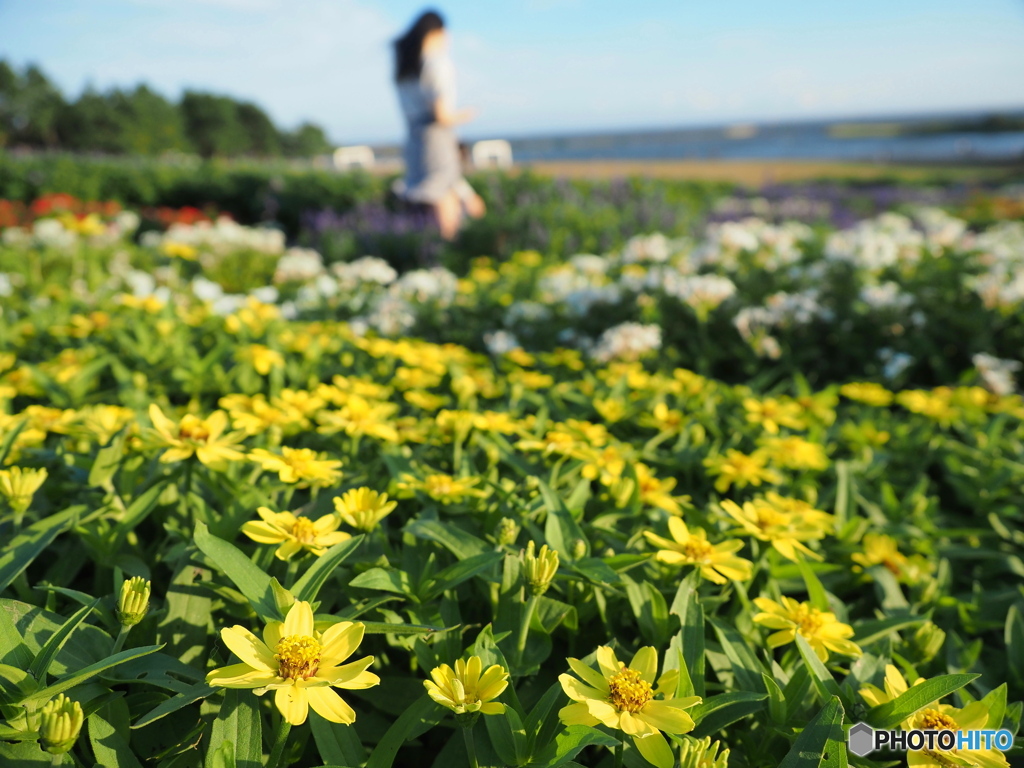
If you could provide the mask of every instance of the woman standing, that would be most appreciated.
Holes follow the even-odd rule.
[[[470,109],[455,110],[454,69],[448,53],[448,40],[442,17],[434,11],[427,11],[420,16],[406,34],[395,42],[396,60],[396,80],[400,102],[408,125],[408,137],[404,154],[406,174],[403,196],[408,201],[429,206],[435,215],[442,237],[449,240],[455,237],[461,225],[464,207],[469,216],[477,218],[485,212],[484,204],[462,175],[460,152],[454,127],[473,119],[475,112]]]

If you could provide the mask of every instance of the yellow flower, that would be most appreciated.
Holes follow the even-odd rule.
[[[664,402],[660,402],[655,405],[652,414],[643,416],[639,421],[641,426],[652,427],[657,429],[661,432],[671,435],[678,434],[686,422],[686,418],[681,411],[669,408]]]
[[[125,407],[114,405],[103,405],[99,404],[85,407],[78,412],[77,422],[80,428],[90,435],[95,437],[100,445],[104,445],[110,441],[114,435],[135,419],[135,412]]]
[[[473,487],[479,483],[479,478],[471,477],[458,478],[439,472],[435,472],[421,479],[407,473],[402,476],[396,486],[403,496],[411,496],[418,492],[424,493],[431,498],[444,504],[458,504],[470,498],[480,498],[486,495],[486,491]]]
[[[579,473],[585,478],[592,480],[599,480],[604,486],[612,486],[620,480],[625,469],[628,449],[615,445],[608,445],[598,449],[587,446],[578,446],[573,453],[574,457],[584,462]]]
[[[828,462],[824,447],[818,443],[811,442],[799,436],[794,435],[783,437],[768,437],[761,441],[762,447],[771,462],[777,466],[798,471],[807,470],[821,471],[827,468]]]
[[[645,505],[661,509],[672,515],[682,516],[682,507],[692,508],[691,497],[686,495],[676,497],[671,494],[677,483],[676,478],[667,478],[663,480],[656,477],[651,469],[645,464],[638,462],[635,467],[641,502]]]
[[[901,723],[902,730],[949,730],[954,732],[985,729],[989,718],[989,708],[981,701],[975,701],[960,709],[934,701],[923,706]],[[1003,753],[996,749],[955,749],[949,752],[928,749],[908,753],[908,765],[918,768],[947,768],[951,765],[969,765],[984,768],[1004,768],[1009,765]],[[880,706],[903,694],[911,687],[895,666],[890,664],[886,668],[883,690],[872,684],[866,684],[859,692],[864,700],[872,707]],[[912,685],[916,686],[925,682],[925,678],[918,678]]]
[[[621,398],[613,398],[604,399],[596,398],[592,401],[594,408],[605,422],[614,423],[622,420],[626,415],[626,406]]]
[[[822,662],[826,662],[830,651],[846,656],[859,657],[863,651],[849,639],[854,633],[852,626],[838,621],[834,613],[820,610],[805,602],[801,603],[783,595],[781,604],[764,597],[755,598],[753,602],[762,611],[753,617],[754,622],[776,631],[767,638],[768,647],[773,648],[793,642],[799,633],[808,643]]]
[[[802,500],[783,497],[770,492],[766,498],[759,498],[744,503],[742,507],[730,500],[723,500],[720,504],[722,510],[739,523],[744,533],[763,541],[767,541],[786,558],[794,561],[798,560],[798,551],[818,560],[822,557],[809,549],[803,542],[821,539],[834,529],[834,517],[815,508]]]
[[[760,401],[754,398],[747,398],[742,402],[746,412],[746,420],[753,424],[759,424],[771,435],[779,434],[780,426],[798,430],[806,428],[806,423],[801,417],[803,409],[796,403],[777,400],[773,398],[768,398]]]
[[[734,539],[717,544],[713,544],[708,541],[705,533],[701,528],[688,529],[680,517],[671,517],[668,522],[672,541],[645,530],[644,535],[651,544],[660,548],[655,557],[659,561],[670,565],[681,566],[691,565],[697,567],[702,577],[716,584],[724,584],[729,579],[744,581],[750,578],[752,571],[752,563],[733,554],[743,547],[742,541]]]
[[[0,470],[0,492],[7,500],[12,510],[19,513],[25,512],[29,507],[35,494],[47,478],[48,474],[46,468],[32,469],[13,466],[7,469]]]
[[[924,558],[918,555],[907,557],[899,551],[896,540],[889,536],[882,534],[867,533],[862,540],[863,552],[855,553],[850,557],[857,565],[854,570],[880,565],[887,569],[900,581],[913,584],[931,571],[931,564]]]
[[[204,420],[192,414],[185,414],[178,424],[166,416],[155,403],[149,406],[149,416],[154,428],[150,435],[151,440],[158,446],[168,446],[167,450],[160,456],[160,462],[171,463],[184,460],[194,456],[202,463],[216,470],[224,468],[229,462],[242,460],[245,454],[233,447],[241,440],[241,433],[236,432],[224,433],[228,426],[228,416],[222,411],[215,411]]]
[[[196,260],[198,253],[196,248],[188,244],[171,241],[166,241],[160,246],[160,252],[169,257],[192,261]]]
[[[556,429],[547,431],[542,439],[523,439],[518,441],[515,446],[519,451],[539,451],[546,456],[554,453],[562,455],[568,455],[577,448],[577,440],[571,433]]]
[[[39,735],[40,747],[47,752],[56,755],[62,755],[72,748],[79,735],[85,719],[83,710],[79,702],[71,700],[62,693],[55,698],[49,701],[43,706],[40,715]]]
[[[129,627],[138,624],[144,617],[148,609],[151,591],[151,582],[141,577],[136,576],[123,582],[120,592],[117,607],[117,617],[122,626]]]
[[[957,411],[952,404],[953,392],[947,388],[940,388],[930,392],[923,390],[913,390],[901,392],[896,398],[897,402],[909,411],[923,415],[946,427],[957,418]]]
[[[396,404],[385,402],[373,402],[355,394],[346,396],[344,407],[337,411],[323,411],[317,415],[317,420],[320,424],[318,431],[325,434],[331,434],[342,431],[351,436],[370,435],[386,442],[399,442],[399,436],[394,427],[389,423],[399,408]]]
[[[423,683],[430,698],[439,704],[450,709],[457,714],[471,714],[498,715],[504,713],[505,708],[502,703],[494,701],[508,686],[509,672],[499,665],[492,665],[484,671],[482,667],[482,659],[478,656],[472,656],[467,660],[456,660],[454,671],[447,663],[436,667],[429,673],[432,679]]]
[[[322,458],[321,455],[310,449],[282,446],[280,456],[264,449],[255,449],[247,457],[260,465],[265,470],[278,473],[282,482],[296,484],[298,488],[328,486],[339,482],[343,474],[338,470],[343,465],[341,461]]]
[[[840,393],[846,398],[878,407],[884,407],[890,405],[894,399],[894,394],[883,386],[872,382],[856,382],[843,385],[840,389]]]
[[[288,723],[298,725],[306,721],[309,706],[323,718],[335,723],[350,724],[356,720],[355,711],[331,688],[364,689],[380,684],[379,676],[367,671],[375,658],[370,656],[342,665],[356,650],[363,638],[364,624],[345,621],[333,623],[321,633],[315,629],[313,613],[309,603],[300,601],[291,605],[284,622],[274,621],[267,624],[261,639],[240,625],[220,630],[223,642],[243,662],[211,671],[206,678],[207,684],[220,687],[255,689],[257,696],[273,689],[277,708]]]
[[[397,507],[397,502],[388,500],[387,493],[380,493],[365,487],[348,490],[342,497],[335,497],[333,501],[336,510],[343,521],[354,528],[369,532],[378,526],[381,520]]]
[[[290,512],[275,513],[267,507],[261,507],[256,511],[262,521],[248,521],[242,525],[241,531],[251,539],[259,543],[281,545],[276,552],[276,557],[282,560],[288,560],[304,548],[319,557],[331,547],[351,538],[350,534],[337,530],[341,519],[335,514],[325,515],[314,521],[302,516],[297,516]]]
[[[566,725],[581,724],[591,726],[599,724],[621,730],[632,738],[634,745],[645,759],[659,768],[670,768],[674,763],[673,752],[662,733],[683,734],[693,729],[694,721],[684,710],[701,702],[700,696],[675,698],[678,670],[666,671],[655,683],[657,668],[657,655],[653,647],[640,648],[627,666],[619,661],[611,647],[601,646],[595,652],[600,672],[574,658],[567,659],[571,669],[580,679],[564,673],[558,677],[562,688],[573,702],[559,710],[560,721]]]
[[[710,475],[718,475],[714,488],[720,493],[724,493],[733,485],[740,488],[750,485],[759,486],[764,482],[775,484],[782,482],[782,477],[775,471],[766,467],[768,456],[760,449],[749,455],[734,449],[729,449],[726,454],[705,458],[704,463]]]
[[[283,367],[285,362],[281,353],[262,344],[251,344],[238,350],[235,355],[237,360],[250,363],[257,373],[263,376],[268,375],[272,369]]]

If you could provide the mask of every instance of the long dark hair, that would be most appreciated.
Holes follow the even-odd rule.
[[[444,21],[441,15],[435,11],[429,10],[422,13],[406,33],[394,42],[396,57],[396,68],[395,77],[396,81],[418,78],[421,72],[422,64],[422,50],[424,38],[432,31],[444,29]]]

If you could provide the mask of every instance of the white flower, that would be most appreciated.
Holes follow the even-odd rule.
[[[334,264],[331,269],[341,284],[348,288],[355,288],[362,283],[375,283],[381,285],[389,285],[398,277],[397,272],[383,259],[371,256],[365,256],[351,262]]]
[[[11,295],[13,291],[11,280],[6,273],[0,273],[0,297],[6,297]]]
[[[273,282],[278,283],[293,281],[306,281],[320,276],[324,271],[324,266],[320,254],[312,249],[294,247],[288,249],[280,258],[276,266]]]
[[[913,357],[909,354],[897,352],[889,348],[879,350],[879,359],[884,363],[883,372],[883,377],[891,381],[897,378],[908,368],[915,362]]]
[[[224,295],[223,288],[217,283],[201,276],[196,276],[191,283],[191,289],[196,298],[205,302],[211,302],[215,301]]]
[[[614,360],[635,361],[645,354],[661,347],[662,337],[660,326],[652,324],[641,324],[633,322],[626,322],[617,326],[607,329],[600,338],[591,355],[597,362],[606,363]]]
[[[622,263],[633,263],[645,261],[658,262],[667,262],[674,252],[680,249],[683,241],[671,241],[664,234],[655,233],[648,235],[638,235],[629,239],[623,248],[621,255]]]
[[[279,297],[279,293],[276,287],[270,286],[263,286],[250,291],[250,295],[255,298],[260,302],[266,304],[275,304]]]
[[[902,291],[899,285],[890,281],[876,285],[868,285],[861,288],[859,298],[867,304],[871,309],[878,310],[888,309],[895,310],[906,310],[914,301],[914,297]]]
[[[503,355],[513,350],[522,347],[514,334],[504,330],[497,330],[483,334],[484,342],[490,354],[497,356]]]
[[[979,373],[986,388],[997,395],[1004,396],[1012,394],[1016,389],[1016,380],[1014,374],[1023,368],[1021,361],[1001,359],[985,353],[977,353],[972,358],[972,362]]]

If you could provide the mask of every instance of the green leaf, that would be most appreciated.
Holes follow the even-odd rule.
[[[0,592],[7,588],[54,540],[59,535],[71,527],[80,513],[85,511],[85,506],[75,506],[44,518],[27,527],[24,531],[5,543],[3,553],[0,557]]]
[[[575,607],[550,597],[540,596],[537,600],[531,623],[531,627],[550,635],[557,627],[563,624],[569,630],[574,630],[578,628],[578,620],[577,611]]]
[[[819,610],[827,612],[831,610],[827,597],[826,591],[817,576],[808,562],[801,556],[797,562],[799,570],[807,588],[809,597],[809,601],[813,607]]]
[[[988,708],[989,714],[988,720],[985,729],[1000,730],[1002,726],[1007,706],[1007,684],[1003,683],[988,693],[981,701]]]
[[[33,661],[33,655],[24,640],[14,621],[12,612],[0,607],[0,663],[12,665],[26,670]]]
[[[341,766],[360,766],[366,759],[366,752],[354,727],[329,722],[311,710],[309,720],[311,728],[321,759],[327,764],[335,764]]]
[[[262,768],[262,731],[261,720],[255,695],[248,690],[227,689],[216,720],[212,724],[210,735],[210,748],[207,753],[206,768],[213,768],[213,746],[230,741],[234,746],[233,755],[236,768]]]
[[[213,750],[208,755],[208,765],[211,768],[235,768],[234,749],[233,743],[229,741],[221,742],[220,746]]]
[[[392,634],[405,636],[406,635],[424,635],[435,633],[448,632],[458,627],[448,627],[448,628],[401,623],[375,622],[369,622],[363,621],[364,630],[365,634]]]
[[[491,551],[462,560],[444,569],[433,578],[427,587],[423,596],[423,600],[430,600],[489,569],[504,557],[503,552]]]
[[[709,697],[688,711],[696,724],[691,735],[698,739],[710,735],[755,712],[762,710],[768,694],[745,691],[734,691]]]
[[[1007,614],[1004,630],[1004,640],[1007,650],[1007,660],[1010,674],[1017,681],[1018,685],[1024,685],[1024,617],[1019,604],[1013,604]]]
[[[518,714],[512,707],[506,706],[504,714],[482,717],[492,746],[500,759],[507,765],[523,765],[528,758],[526,733],[522,722]]]
[[[133,729],[142,728],[166,716],[215,693],[223,689],[207,685],[203,682],[193,686],[186,691],[177,694],[165,700],[137,720],[131,727]]]
[[[448,549],[457,559],[464,560],[491,551],[492,547],[485,541],[465,531],[453,524],[446,523],[435,519],[425,519],[421,518],[411,522],[405,526],[404,531],[416,537],[437,543]]]
[[[566,764],[571,760],[584,748],[590,746],[602,746],[613,748],[618,744],[619,740],[593,727],[582,725],[572,725],[564,728],[553,741],[543,746],[534,756],[530,764],[531,768],[552,768]]]
[[[412,589],[408,573],[402,570],[378,568],[370,569],[357,576],[349,582],[349,586],[397,593],[408,596],[412,596]]]
[[[18,436],[28,423],[28,418],[22,418],[7,430],[3,440],[0,444],[0,466],[3,466]]]
[[[545,745],[551,742],[556,731],[562,727],[557,714],[564,696],[564,692],[559,682],[555,682],[545,693],[529,713],[526,718],[524,725],[528,740],[528,752],[532,755],[537,745]]]
[[[561,498],[548,484],[538,478],[539,487],[547,512],[547,518],[545,526],[545,539],[552,549],[556,549],[563,560],[571,560],[573,555],[573,546],[576,539],[588,544],[587,540],[582,530]]]
[[[364,537],[357,535],[330,548],[309,567],[301,578],[292,586],[290,590],[298,601],[313,602],[323,585],[336,568],[358,548]]]
[[[768,702],[769,714],[774,724],[778,725],[782,725],[787,721],[786,703],[786,699],[782,689],[774,678],[763,672],[762,676],[768,695]]]
[[[58,694],[95,676],[106,670],[128,661],[159,651],[164,646],[158,645],[153,645],[122,651],[61,678],[51,685],[36,691],[24,699],[22,703],[29,704],[38,704],[52,698]]]
[[[797,633],[795,637],[796,644],[810,675],[812,683],[823,701],[827,702],[831,696],[838,696],[842,702],[844,697],[838,684],[803,636]]]
[[[846,765],[846,747],[842,725],[845,712],[838,697],[833,696],[804,728],[793,744],[790,750],[779,765],[779,768],[838,768]]]
[[[891,729],[921,709],[960,689],[979,677],[979,674],[951,674],[932,678],[912,687],[896,698],[868,711],[866,721],[878,729]]]
[[[101,598],[96,598],[91,604],[82,608],[66,621],[48,640],[36,655],[31,664],[28,671],[39,683],[45,683],[47,673],[54,658],[68,640],[71,634],[78,626],[99,603]]]
[[[898,630],[921,624],[927,621],[927,617],[917,616],[898,616],[883,619],[859,621],[854,626],[855,634],[852,641],[861,646],[865,646],[884,638]]]
[[[129,741],[128,718],[128,707],[122,697],[109,702],[88,717],[88,736],[98,764],[105,767],[118,768],[142,768],[142,764],[135,755]]]
[[[391,768],[398,751],[403,745],[411,733],[439,722],[448,711],[439,706],[425,694],[410,705],[388,729],[371,754],[365,768]]]
[[[732,664],[732,671],[736,678],[737,687],[746,691],[759,691],[763,686],[762,675],[765,670],[742,637],[736,630],[713,619],[709,619],[717,635],[726,655]]]
[[[122,430],[113,439],[109,445],[99,450],[89,472],[88,483],[90,487],[96,487],[107,488],[110,482],[125,456],[124,446],[127,434]]]
[[[270,577],[233,545],[212,535],[204,522],[197,521],[194,538],[196,545],[236,586],[252,605],[254,609],[264,621],[283,620],[273,600],[270,584]]]
[[[699,602],[694,580],[688,577],[681,582],[669,611],[680,618],[681,628],[677,636],[681,638],[680,645],[687,670],[690,677],[695,695],[703,696],[705,692],[705,666],[706,662],[705,645],[705,624],[703,608]]]
[[[117,524],[114,531],[114,540],[112,549],[115,551],[120,548],[130,532],[142,522],[157,507],[161,495],[172,481],[170,478],[156,483],[134,498],[127,508],[123,516]]]
[[[167,644],[167,653],[188,664],[202,661],[207,653],[208,638],[214,633],[211,624],[212,597],[201,585],[210,579],[212,571],[192,563],[187,553],[165,592],[166,610],[157,627],[156,641]],[[186,552],[195,552],[191,547]]]

